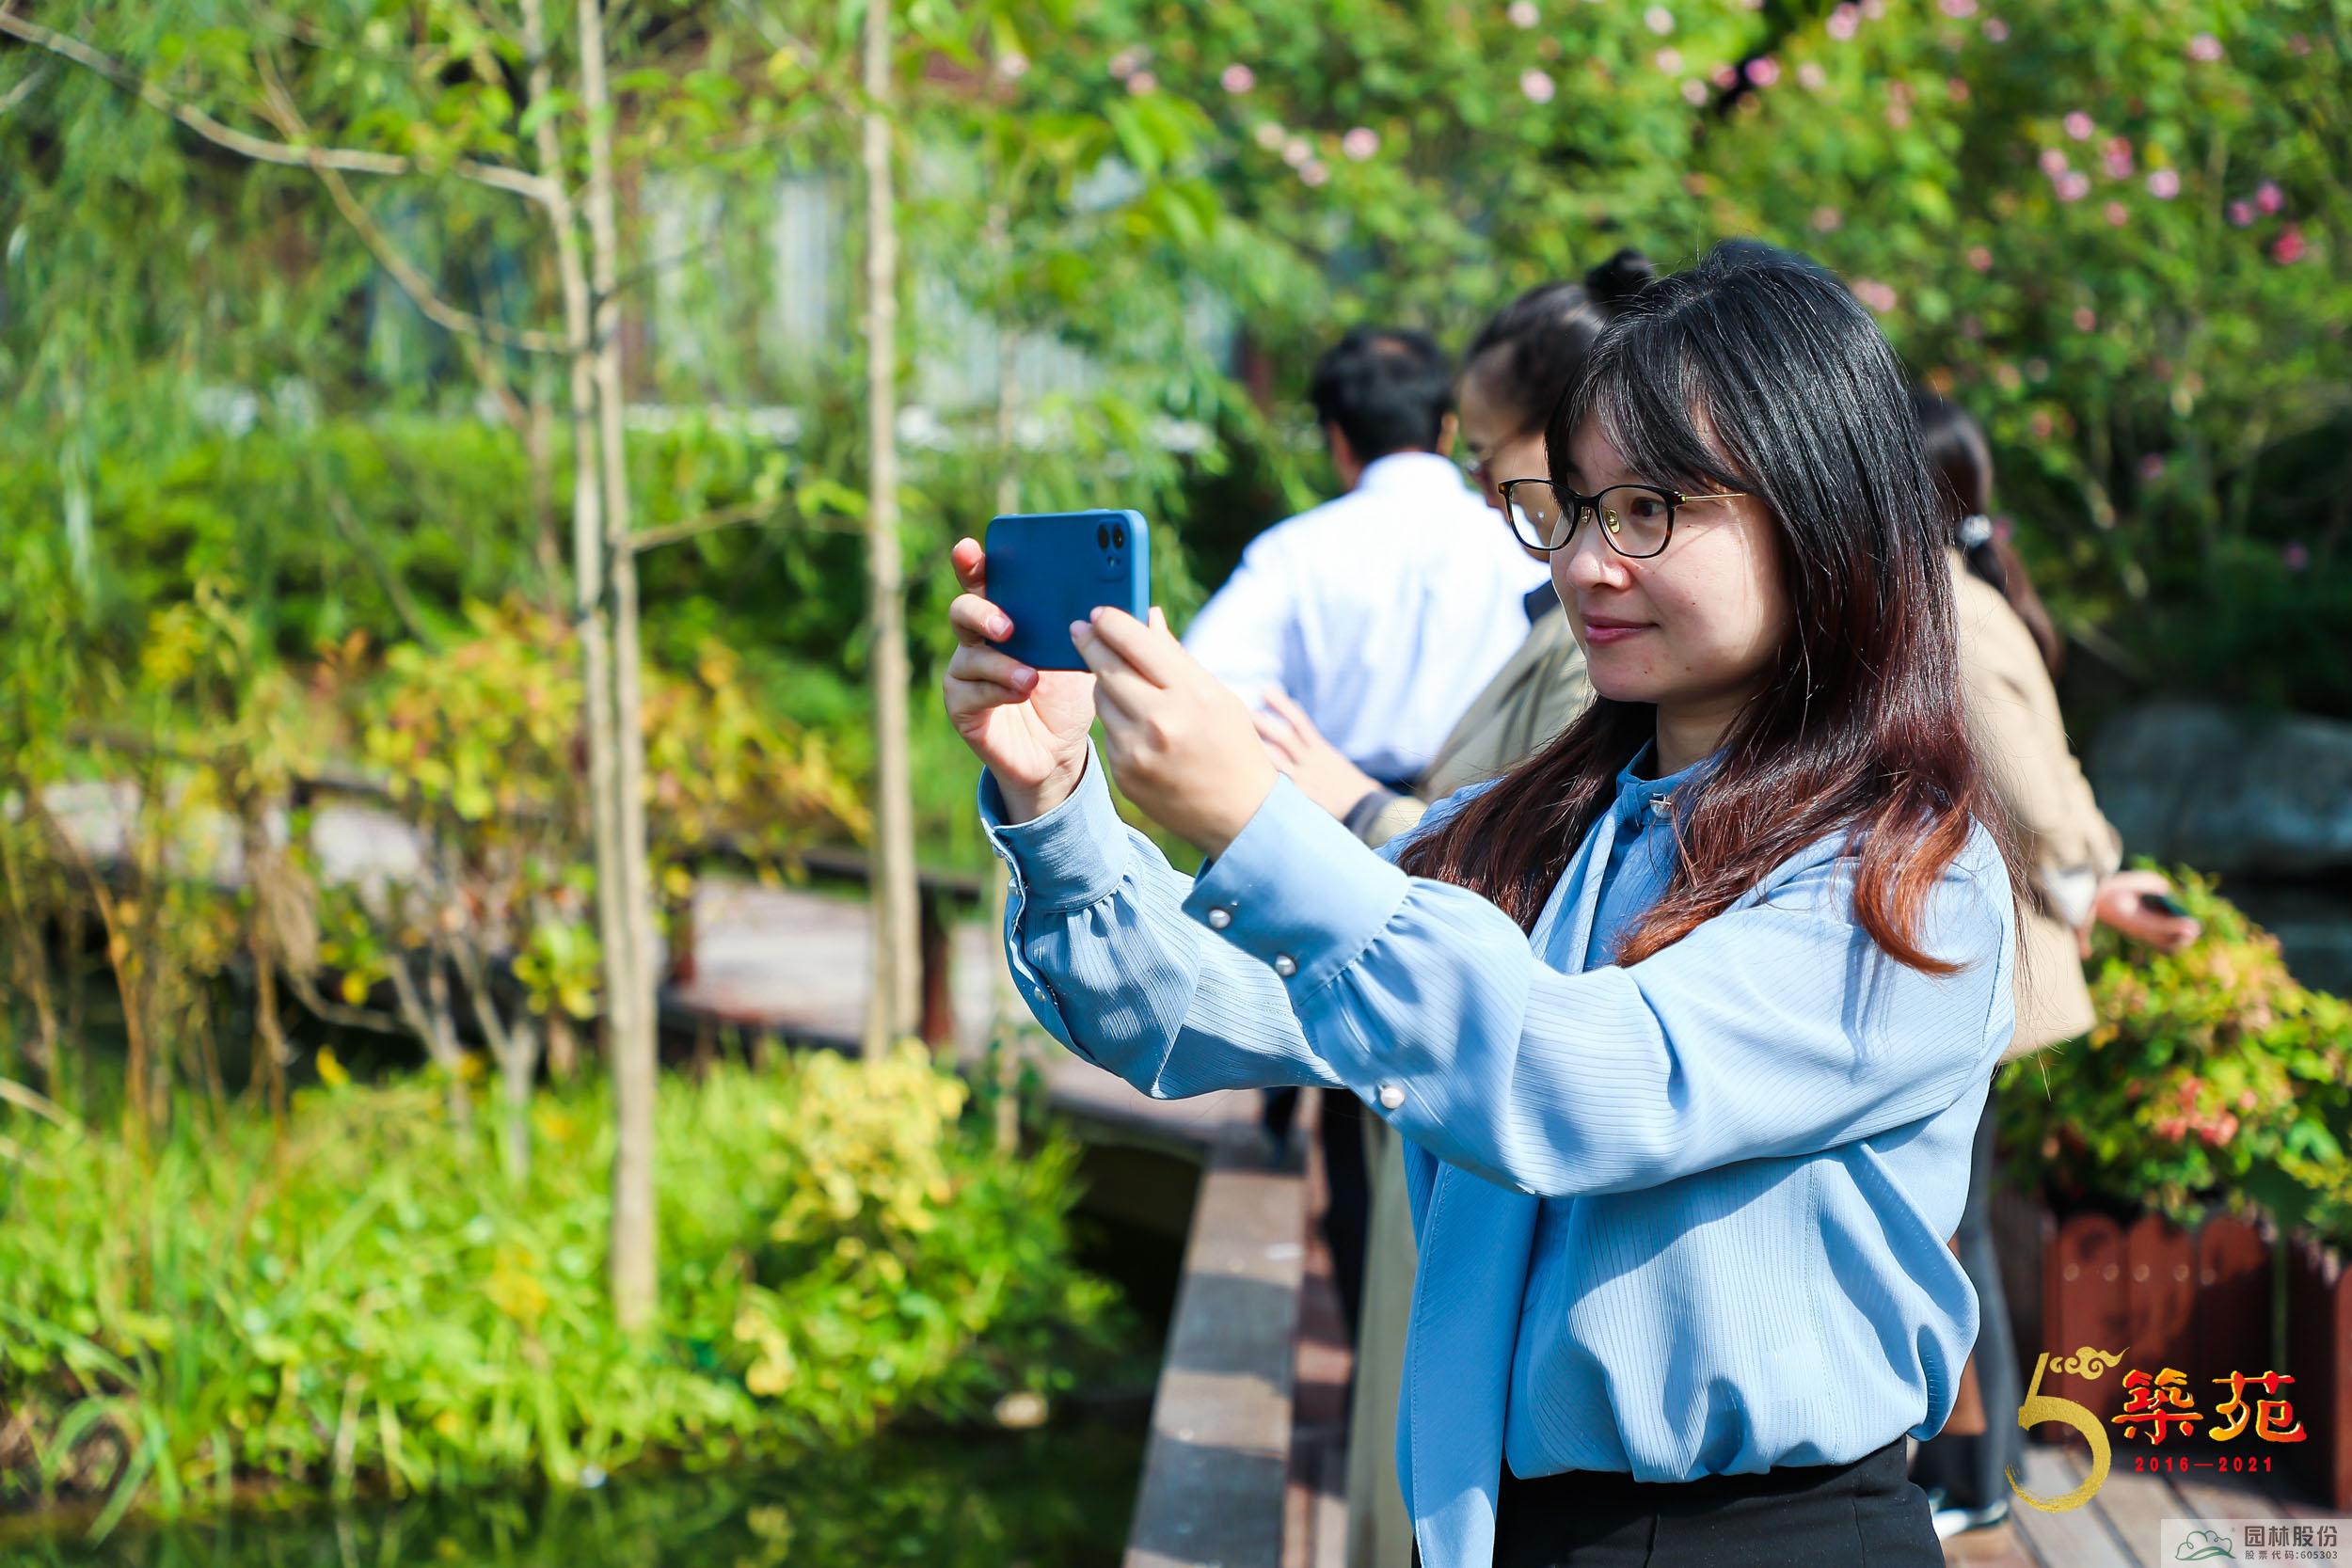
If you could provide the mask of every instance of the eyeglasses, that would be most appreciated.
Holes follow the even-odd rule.
[[[1639,560],[1661,554],[1670,541],[1677,509],[1692,502],[1740,499],[1744,491],[1689,496],[1676,490],[1644,484],[1614,485],[1588,497],[1545,479],[1524,478],[1506,481],[1495,486],[1503,498],[1515,534],[1531,549],[1547,554],[1565,547],[1586,515],[1598,518],[1603,541],[1619,555]]]

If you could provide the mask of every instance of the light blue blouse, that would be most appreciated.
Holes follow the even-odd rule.
[[[1725,913],[1639,964],[1610,964],[1615,938],[1659,896],[1673,865],[1672,794],[1702,781],[1620,776],[1616,798],[1579,847],[1530,935],[1484,897],[1396,869],[1397,842],[1371,851],[1284,780],[1197,883],[1120,820],[1093,757],[1077,793],[1045,816],[1007,827],[993,779],[981,782],[982,821],[1013,873],[1006,936],[1013,975],[1039,1022],[1075,1053],[1160,1098],[1231,1087],[1316,1085],[1355,1093],[1402,1132],[1420,1252],[1398,1432],[1398,1470],[1427,1568],[1488,1564],[1501,1465],[1525,1477],[1590,1468],[1657,1481],[1847,1461],[1944,1425],[1978,1323],[1975,1297],[1946,1243],[1963,1211],[1974,1129],[2012,1021],[2013,904],[1997,849],[1979,827],[1932,891],[1922,917],[1926,950],[1963,968],[1939,977],[1899,965],[1869,940],[1851,911],[1851,860],[1831,840],[1795,855]],[[1419,831],[1440,824],[1474,789],[1441,801]]]

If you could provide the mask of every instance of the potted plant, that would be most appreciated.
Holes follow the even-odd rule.
[[[2304,1224],[2329,1182],[2346,1182],[2345,1143],[2352,1140],[2352,1087],[2345,1083],[2352,1007],[2295,983],[2274,940],[2217,894],[2211,879],[2175,873],[2183,901],[2205,927],[2199,942],[2176,955],[2156,954],[2101,933],[2091,959],[2098,1022],[2084,1039],[2011,1065],[1998,1081],[1997,1107],[2010,1175],[2032,1186],[2043,1203],[2040,1346],[2057,1357],[2085,1347],[2128,1351],[2131,1367],[2182,1369],[2192,1380],[2275,1369],[2292,1374],[2310,1439],[2293,1446],[2295,1462],[2330,1465],[2352,1442],[2338,1413],[2350,1357],[2321,1330],[2317,1295],[2296,1320],[2312,1325],[2290,1354],[2274,1337],[2274,1257],[2280,1233]],[[2112,1419],[2126,1397],[2121,1377],[2051,1376],[2047,1389]],[[2316,1283],[2329,1263],[2319,1246],[2307,1272]]]

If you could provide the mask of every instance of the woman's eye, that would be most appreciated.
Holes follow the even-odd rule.
[[[1655,521],[1662,519],[1669,510],[1665,502],[1661,498],[1645,497],[1632,499],[1626,508],[1629,516],[1639,521]]]

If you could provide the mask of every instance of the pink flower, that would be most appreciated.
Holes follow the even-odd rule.
[[[2181,182],[2177,171],[2169,168],[2161,168],[2152,171],[2147,177],[2146,187],[2151,194],[2159,199],[2169,200],[2178,196],[2181,188]]]
[[[2307,35],[2301,32],[2290,34],[2288,40],[2289,52],[2298,57],[2308,56],[2312,52],[2312,44]]]
[[[1662,36],[1672,33],[1676,24],[1673,13],[1662,6],[1652,5],[1644,12],[1644,21],[1646,27],[1655,34]]]
[[[1514,0],[1506,10],[1507,19],[1515,25],[1522,29],[1533,29],[1539,22],[1539,13],[1533,0]]]
[[[2190,40],[2186,47],[2187,55],[2192,60],[2209,63],[2220,60],[2224,54],[2223,46],[2212,33],[2199,33]]]
[[[1826,86],[1827,80],[1826,74],[1820,65],[1809,60],[1800,64],[1797,70],[1797,78],[1800,84],[1808,90],[1819,91]]]
[[[997,58],[993,68],[997,75],[1006,80],[1017,80],[1028,71],[1030,62],[1026,56],[1016,52],[1007,54]]]
[[[1707,85],[1696,79],[1690,79],[1681,84],[1680,94],[1687,103],[1693,106],[1703,105],[1708,97]]]
[[[2255,214],[2251,203],[2242,200],[2228,203],[2227,212],[2228,220],[2233,227],[2246,228],[2253,222]]]
[[[1248,65],[1236,63],[1227,67],[1221,74],[1219,83],[1229,94],[1239,95],[1248,94],[1255,86],[1255,73]]]
[[[1143,57],[1141,50],[1128,49],[1117,53],[1108,63],[1108,71],[1114,78],[1125,80],[1140,68]]]
[[[2258,1096],[2250,1089],[2242,1091],[2237,1102],[2237,1107],[2241,1112],[2251,1113],[2257,1109],[2259,1102]]]
[[[1833,232],[1842,226],[1842,214],[1836,206],[1823,205],[1816,207],[1811,215],[1811,225],[1818,232]]]
[[[1982,35],[1988,40],[1996,44],[2005,41],[2010,35],[2010,30],[2006,23],[1998,18],[1988,18],[1981,27]]]
[[[2000,362],[1994,367],[1994,380],[2004,390],[2013,392],[2019,389],[2023,384],[2023,377],[2015,365],[2008,362]]]
[[[1857,279],[1851,286],[1851,291],[1857,299],[1872,310],[1882,314],[1892,311],[1897,308],[1899,297],[1895,290],[1883,282],[1870,279]]]
[[[1946,85],[1947,97],[1951,102],[1957,103],[1965,103],[1970,100],[1971,90],[1966,81],[1959,76],[1947,78]]]
[[[1979,8],[1976,0],[1942,0],[1941,8],[1945,15],[1956,19],[1964,19],[1975,14]]]
[[[1744,72],[1748,81],[1758,88],[1770,87],[1779,80],[1780,67],[1772,56],[1764,56],[1746,62]]]
[[[2079,200],[2090,192],[2090,184],[2089,177],[2081,172],[2070,170],[2059,177],[2056,182],[2056,192],[2061,200],[2069,202]]]
[[[2039,165],[2044,174],[2053,180],[2057,180],[2068,171],[2070,164],[2066,154],[2058,148],[2044,149],[2039,156]]]
[[[2127,224],[2129,216],[2127,210],[2122,201],[2110,200],[2104,205],[2103,214],[2106,222],[2112,226],[2120,228]]]
[[[1260,122],[1253,133],[1253,137],[1259,147],[1269,151],[1275,150],[1283,144],[1286,133],[1280,125],[1272,121]]]
[[[1678,75],[1683,68],[1683,58],[1677,50],[1666,46],[1657,51],[1653,57],[1654,66],[1662,73],[1670,75]]]
[[[1156,81],[1154,76],[1150,71],[1138,71],[1128,78],[1127,87],[1131,94],[1139,96],[1149,94],[1156,88]]]
[[[1899,130],[1909,126],[1912,117],[1909,107],[1905,103],[1898,102],[1889,104],[1885,117],[1890,127]]]
[[[2062,124],[2067,135],[2078,141],[2088,141],[2094,133],[2095,127],[2091,117],[2079,109],[2069,113],[2063,118]]]
[[[1825,26],[1828,36],[1836,40],[1850,40],[1855,36],[1859,26],[1859,13],[1851,4],[1841,4],[1835,8],[1827,20]]]
[[[2254,199],[2261,213],[2267,214],[2276,214],[2283,206],[2283,194],[2274,182],[2265,181],[2256,191]]]
[[[1342,139],[1342,150],[1349,159],[1359,162],[1371,158],[1377,152],[1380,143],[1379,135],[1369,127],[1359,126],[1348,131]]]
[[[2088,306],[2076,307],[2072,316],[2073,325],[2079,331],[2088,333],[2096,329],[2097,318],[2095,311]]]
[[[2309,548],[2301,542],[2291,542],[2281,548],[2281,562],[2288,572],[2298,573],[2308,568],[2311,559]]]
[[[1548,103],[1553,99],[1557,86],[1549,74],[1540,70],[1529,69],[1519,77],[1519,87],[1524,96],[1536,104]]]
[[[1729,89],[1739,81],[1739,73],[1732,66],[1725,64],[1717,66],[1709,74],[1709,78],[1715,87],[1721,89]]]
[[[2289,224],[2270,247],[2273,259],[2280,264],[2293,264],[2302,257],[2308,247],[2298,226]]]
[[[1994,255],[1986,245],[1977,245],[1969,247],[1965,253],[1966,263],[1979,273],[1988,273],[1994,264]]]
[[[1302,138],[1294,138],[1284,147],[1282,155],[1285,162],[1295,168],[1301,167],[1312,159],[1312,149],[1310,143]]]
[[[1330,178],[1327,166],[1318,160],[1311,160],[1299,168],[1300,179],[1310,186],[1321,186]]]
[[[2130,144],[2125,138],[2118,137],[2108,143],[2103,155],[2109,178],[2120,180],[2129,179],[2135,170],[2135,161]]]
[[[1875,21],[1883,19],[1886,10],[1884,0],[1861,0],[1860,7],[1863,17],[1867,20]]]
[[[2151,452],[2143,456],[2139,463],[2137,471],[2141,482],[2152,483],[2161,479],[2166,469],[2166,459],[2162,454]]]

